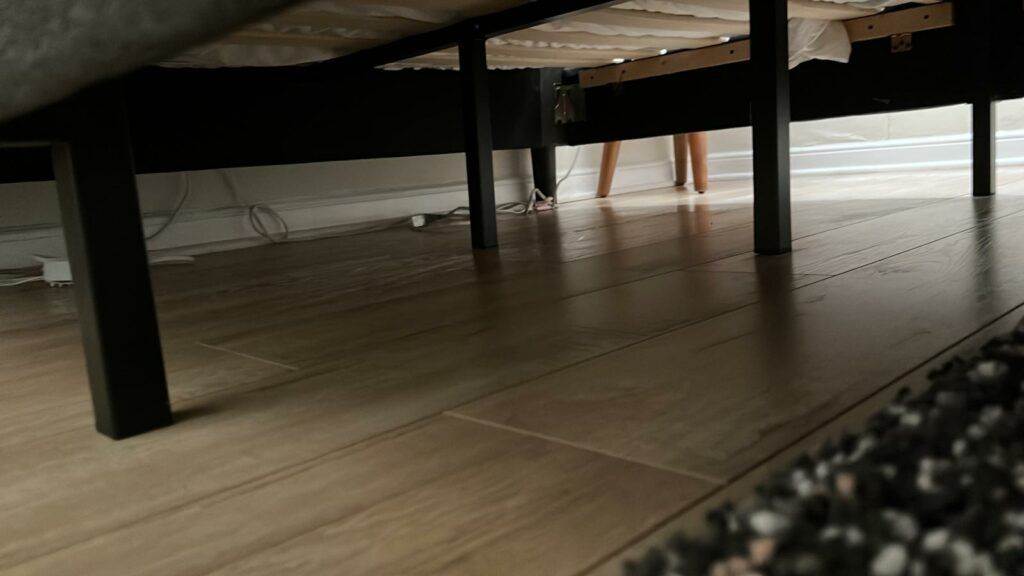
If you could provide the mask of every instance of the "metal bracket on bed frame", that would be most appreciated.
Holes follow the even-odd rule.
[[[555,92],[554,110],[555,118],[555,123],[561,125],[585,121],[586,117],[584,89],[578,84],[560,84],[554,86]]]
[[[908,32],[909,33],[894,34],[896,35],[891,36],[891,53],[903,53],[911,51],[913,48],[913,34]]]

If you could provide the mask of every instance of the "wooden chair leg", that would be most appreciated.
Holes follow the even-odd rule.
[[[684,187],[687,182],[687,176],[688,172],[687,165],[688,151],[687,134],[674,134],[673,138],[675,165],[675,185]]]
[[[597,195],[601,198],[607,197],[610,193],[614,176],[621,143],[620,141],[612,141],[604,144]]]
[[[708,146],[707,134],[703,132],[687,134],[687,138],[689,142],[690,154],[692,165],[692,169],[695,189],[700,193],[704,193],[708,187]],[[677,174],[679,169],[679,164],[677,161]]]

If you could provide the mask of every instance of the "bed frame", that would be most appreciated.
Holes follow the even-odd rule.
[[[113,438],[124,438],[166,425],[172,421],[138,204],[135,173],[459,152],[466,151],[473,249],[497,247],[492,150],[531,148],[536,184],[546,193],[554,192],[554,147],[746,126],[754,129],[755,251],[764,256],[790,251],[789,122],[967,103],[974,107],[973,194],[992,195],[994,182],[994,102],[1024,96],[1024,74],[1015,63],[1024,60],[1024,11],[1019,0],[964,0],[885,13],[848,24],[855,41],[851,63],[809,62],[789,72],[786,0],[751,0],[751,36],[722,45],[575,73],[551,69],[487,71],[485,39],[614,2],[595,0],[536,0],[520,6],[318,64],[278,69],[183,70],[149,68],[89,89],[65,101],[0,126],[0,182],[57,179],[98,431]],[[374,67],[458,45],[461,71],[377,71]],[[569,101],[575,103],[571,117],[561,113]]]

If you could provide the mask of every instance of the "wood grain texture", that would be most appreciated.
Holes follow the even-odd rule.
[[[701,193],[706,192],[708,188],[708,137],[707,133],[702,132],[687,134],[689,145],[694,183],[694,189]]]
[[[1016,308],[997,320],[940,353],[912,371],[860,402],[849,406],[842,414],[802,438],[746,474],[735,482],[723,486],[667,523],[623,549],[612,554],[586,573],[590,576],[621,576],[623,562],[640,558],[650,547],[662,545],[681,531],[691,535],[707,534],[706,513],[728,502],[738,502],[752,494],[756,486],[774,474],[789,469],[793,461],[805,453],[815,450],[825,442],[846,433],[862,430],[869,418],[892,401],[901,389],[908,388],[915,392],[924,391],[928,385],[927,375],[935,367],[957,356],[969,356],[990,339],[1010,332],[1020,321],[1023,308]]]
[[[78,430],[92,422],[84,360],[77,332],[73,327],[57,330],[43,330],[44,334],[57,332],[44,343],[36,342],[31,349],[16,352],[15,360],[4,363],[4,370],[0,371],[0,402],[3,406],[3,417],[0,421],[0,447],[40,440],[65,431]],[[292,371],[284,366],[193,343],[170,342],[163,346],[172,403],[232,390],[274,375],[286,374]]]
[[[573,574],[640,531],[647,529],[711,489],[707,483],[571,448],[443,416],[363,447],[342,451],[284,474],[263,478],[164,515],[101,536],[19,567],[12,574],[118,573],[123,574],[364,574]]]
[[[459,325],[448,330],[406,339],[366,356],[360,354],[313,369],[260,379],[241,389],[176,403],[173,409],[178,422],[166,431],[115,444],[102,441],[83,426],[3,448],[4,460],[18,465],[0,468],[0,514],[11,524],[0,544],[0,568],[68,546],[80,540],[217,493],[245,481],[297,465],[486,394],[622,346],[631,337],[592,329],[555,329],[560,320],[531,327],[524,322],[499,328],[482,323]],[[540,354],[535,343],[543,336],[559,342],[561,355]]]
[[[154,286],[178,423],[165,430],[116,444],[91,433],[70,291],[29,285],[0,292],[0,573],[239,573],[295,565],[296,572],[472,573],[574,573],[600,564],[680,512],[714,480],[733,478],[803,438],[912,367],[1023,300],[1020,256],[1024,170],[1002,172],[999,196],[979,202],[967,199],[968,177],[962,171],[794,179],[794,232],[804,242],[790,259],[745,260],[751,247],[750,182],[723,182],[705,197],[672,188],[562,205],[554,214],[500,220],[501,252],[480,257],[467,253],[465,225],[455,219],[422,232],[393,228],[355,236],[206,255],[193,266],[153,269]],[[451,423],[453,413],[484,419]]]
[[[746,61],[750,59],[750,40],[739,40],[696,49],[677,52],[661,56],[656,56],[619,64],[590,69],[580,72],[580,85],[587,89],[604,85],[648,78]]]
[[[688,169],[689,147],[686,134],[675,134],[673,137],[674,163],[675,185],[682,186],[686,184],[688,180]]]
[[[878,262],[791,292],[782,290],[746,308],[684,328],[491,397],[458,410],[467,416],[553,437],[632,460],[726,481],[732,480],[818,424],[834,416],[844,405],[869,395],[913,365],[1023,302],[1024,258],[1012,247],[1024,239],[1020,199],[1009,215],[999,219],[981,218],[977,227],[942,238]],[[979,211],[998,210],[998,206],[987,204]]]
[[[618,158],[621,145],[620,141],[605,142],[603,148],[598,187],[597,192],[597,197],[604,198],[610,195],[611,190],[617,166]]]
[[[887,215],[875,220],[852,225],[830,233],[835,242],[821,243],[812,236],[796,240],[792,253],[764,261],[750,255],[741,255],[723,259],[697,268],[708,271],[751,272],[757,269],[778,268],[801,274],[834,275],[886,258],[892,255],[938,239],[944,234],[950,235],[990,224],[996,219],[1024,210],[1019,197],[1010,197],[1005,201],[975,202],[968,198],[957,198],[923,207],[917,210]],[[943,223],[936,227],[936,218]],[[885,230],[884,235],[879,235],[879,230]]]

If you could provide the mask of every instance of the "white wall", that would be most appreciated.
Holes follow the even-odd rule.
[[[428,156],[192,172],[187,175],[192,190],[179,220],[150,245],[150,249],[187,248],[190,253],[247,246],[261,241],[248,224],[244,206],[263,202],[280,212],[294,232],[364,226],[366,222],[403,218],[420,212],[439,212],[467,204],[463,154]],[[0,269],[32,264],[31,254],[58,256],[64,253],[55,188],[53,182],[0,185]],[[616,183],[617,191],[671,185],[671,145],[667,138],[630,141],[622,147]],[[181,196],[185,181],[185,174],[140,175],[139,179],[140,199],[149,232],[156,229]],[[494,154],[498,198],[500,202],[524,199],[533,185],[528,151],[507,151]],[[564,201],[593,196],[601,154],[600,146],[582,146],[576,168],[559,193]],[[558,148],[559,175],[565,174],[575,154],[576,148]]]
[[[366,222],[404,218],[416,213],[444,211],[467,203],[463,155],[450,155],[263,167],[188,173],[192,193],[179,220],[149,246],[153,249],[177,248],[193,253],[253,245],[262,241],[248,225],[244,206],[264,202],[280,212],[295,233],[364,226]],[[793,166],[794,173],[830,173],[967,166],[969,161],[969,108],[957,107],[799,123],[792,126]],[[29,265],[32,254],[63,255],[64,249],[53,182],[0,186],[0,268]],[[615,191],[666,186],[672,182],[672,150],[668,137],[624,142],[615,183]],[[712,180],[747,178],[751,172],[750,129],[716,131],[710,135],[710,167]],[[180,196],[185,179],[183,174],[142,175],[139,179],[141,201],[148,231],[155,230]],[[531,188],[529,152],[513,151],[495,154],[498,201],[521,200]],[[1003,163],[1024,164],[1024,100],[999,103],[999,155]],[[593,197],[601,155],[600,146],[585,146],[573,175],[559,192],[563,201]],[[558,149],[559,173],[566,171],[577,149]]]
[[[964,105],[907,112],[861,116],[795,123],[791,126],[791,139],[794,173],[858,172],[919,167],[964,167],[969,164],[970,108]],[[745,128],[717,131],[710,136],[710,171],[713,179],[748,178],[752,169],[751,129]],[[1004,164],[1018,164],[1024,162],[1024,100],[999,102],[997,107],[999,138],[997,153]]]

